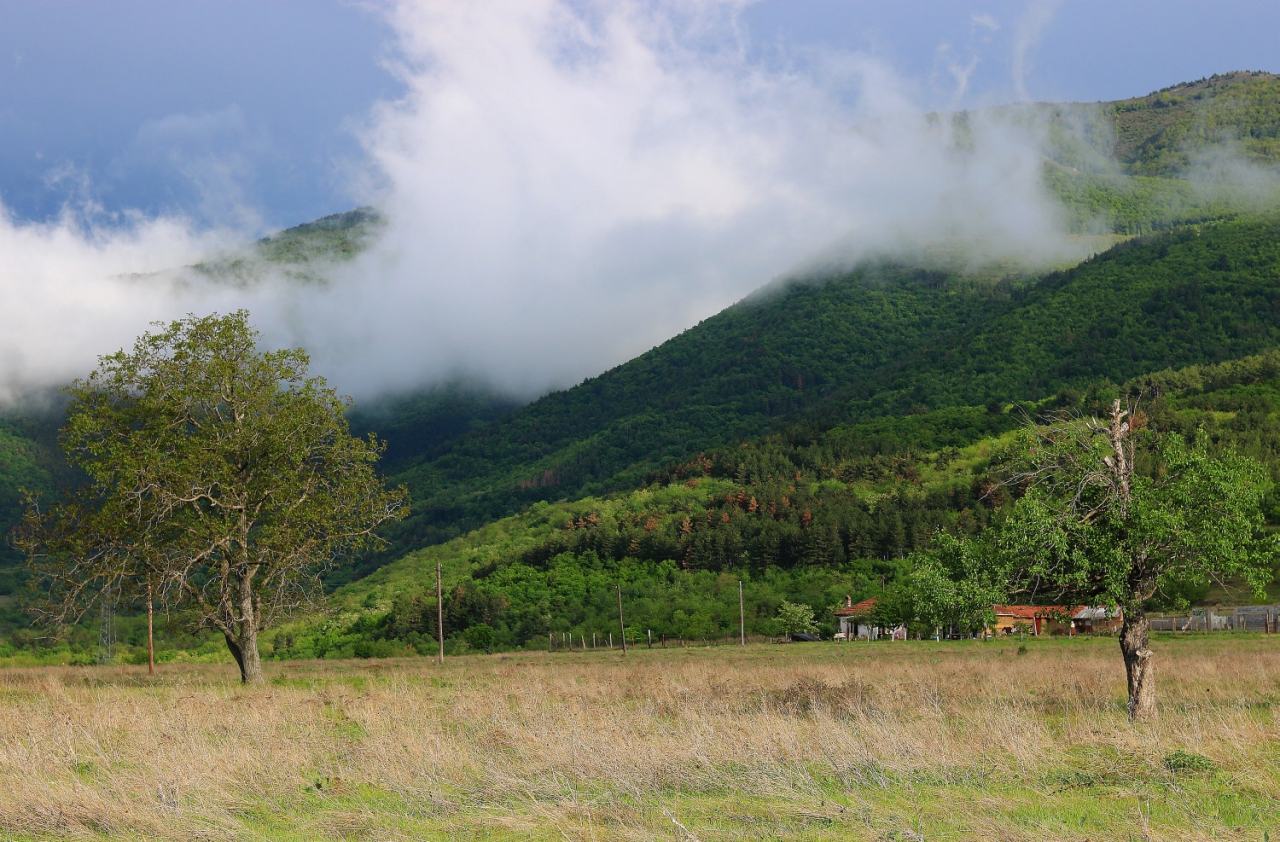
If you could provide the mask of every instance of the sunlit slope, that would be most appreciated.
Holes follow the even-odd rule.
[[[1175,85],[1145,96],[1108,103],[1114,140],[1111,153],[1132,175],[1177,175],[1200,163],[1197,159],[1207,149],[1229,143],[1235,146],[1244,162],[1262,165],[1280,164],[1280,77],[1270,73],[1245,71],[1223,74],[1192,82]]]
[[[856,414],[910,411],[912,407],[977,403],[992,399],[1035,399],[1066,385],[1103,377],[1120,380],[1163,367],[1215,362],[1273,348],[1280,344],[1280,217],[1240,219],[1131,240],[1068,271],[1051,273],[1032,286],[1015,291],[1007,308],[992,308],[980,323],[899,358],[895,365],[868,383],[850,386]]]
[[[213,256],[191,268],[216,282],[239,285],[247,285],[283,280],[290,282],[320,285],[326,284],[326,271],[335,265],[349,260],[366,248],[382,227],[384,221],[374,208],[362,207],[349,211],[331,215],[278,232],[233,252]]]
[[[817,427],[940,407],[1037,398],[1099,378],[1123,379],[1160,368],[1218,361],[1266,350],[1280,344],[1280,228],[1275,218],[1237,220],[1128,242],[1067,271],[1052,273],[1031,284],[977,284],[954,274],[877,266],[819,283],[792,284],[734,306],[637,359],[564,392],[555,393],[444,446],[439,456],[421,460],[398,477],[413,489],[416,509],[395,540],[401,548],[448,537],[541,499],[556,499],[629,486],[666,462],[802,421]]]
[[[848,387],[893,367],[901,357],[975,324],[1009,305],[1008,284],[982,284],[948,273],[877,264],[840,277],[778,286],[719,313],[638,358],[568,390],[554,393],[447,445],[439,456],[421,460],[397,477],[413,489],[416,510],[395,541],[402,546],[437,540],[509,513],[525,503],[627,486],[662,464],[723,443],[757,435],[796,421]]]
[[[1213,448],[1232,448],[1266,465],[1273,477],[1280,478],[1280,350],[1238,360],[1144,375],[1119,386],[1101,382],[1077,392],[1064,391],[1035,404],[995,407],[952,407],[817,430],[804,428],[730,444],[664,470],[641,489],[533,507],[447,543],[416,551],[334,594],[340,620],[308,620],[292,628],[282,655],[434,653],[434,571],[440,562],[446,579],[446,629],[456,647],[474,624],[491,626],[501,647],[545,646],[549,631],[602,636],[617,627],[615,585],[622,583],[632,627],[694,639],[721,637],[738,629],[738,578],[746,579],[748,631],[766,635],[782,598],[819,608],[894,591],[894,582],[910,569],[903,556],[929,544],[939,529],[962,534],[980,531],[1015,492],[997,486],[1026,416],[1055,411],[1100,414],[1117,394],[1137,395],[1152,429],[1209,436]],[[1226,589],[1186,585],[1157,595],[1151,608],[1216,600],[1239,604],[1255,600],[1246,587],[1230,583]]]
[[[1034,120],[1046,120],[1049,129],[1045,184],[1063,204],[1068,225],[1076,231],[1110,231],[1134,234],[1276,207],[1280,170],[1280,77],[1262,72],[1235,72],[1177,85],[1140,97],[1112,102],[1020,105]]]

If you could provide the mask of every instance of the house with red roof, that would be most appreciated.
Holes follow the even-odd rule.
[[[993,605],[995,621],[991,627],[992,633],[1008,635],[1021,631],[1027,634],[1040,635],[1044,634],[1115,633],[1123,620],[1118,606],[1053,606]]]
[[[992,633],[996,635],[1008,635],[1022,633],[1035,635],[1048,634],[1052,628],[1063,629],[1069,627],[1062,621],[1070,615],[1068,610],[1061,606],[993,605],[995,619],[991,626]]]
[[[876,625],[872,615],[876,600],[872,598],[853,604],[851,596],[847,596],[845,605],[834,612],[839,629],[834,639],[844,641],[864,639],[870,641],[889,636],[894,640],[907,640],[907,630],[905,624],[891,629]]]

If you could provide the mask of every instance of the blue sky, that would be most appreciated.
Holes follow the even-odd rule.
[[[8,0],[0,5],[0,199],[17,220],[48,220],[67,203],[97,203],[109,213],[135,209],[149,215],[183,214],[200,222],[260,230],[293,224],[352,206],[365,155],[357,136],[376,103],[402,96],[405,86],[387,67],[400,58],[394,28],[378,4],[308,0],[237,2],[198,0]],[[1173,83],[1233,69],[1280,70],[1280,3],[1159,0],[1066,0],[1062,3],[922,1],[764,0],[743,9],[740,24],[759,61],[804,63],[831,51],[871,56],[896,71],[919,108],[973,106],[1027,97],[1046,100],[1101,100],[1136,95]]]

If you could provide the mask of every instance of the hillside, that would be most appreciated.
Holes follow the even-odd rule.
[[[1045,184],[1066,207],[1069,226],[1076,231],[1107,230],[1125,234],[1136,234],[1276,207],[1277,166],[1280,159],[1280,77],[1263,72],[1233,72],[1172,86],[1144,96],[1114,102],[1053,104],[1013,107],[1028,111],[1026,119],[1048,123],[1048,144]]]
[[[1280,77],[1271,73],[1246,71],[1223,74],[1168,87],[1146,96],[1109,103],[1109,118],[1114,137],[1111,153],[1131,175],[1164,176],[1181,174],[1196,164],[1203,150],[1226,143],[1237,144],[1239,153],[1246,162],[1269,166],[1280,162]]]
[[[537,503],[625,490],[699,453],[786,428],[813,432],[908,413],[1036,399],[1101,378],[1122,379],[1161,367],[1218,361],[1275,347],[1276,221],[1265,213],[1273,196],[1250,185],[1185,177],[1224,140],[1251,165],[1274,165],[1280,80],[1269,74],[1234,73],[1110,104],[1034,106],[1050,119],[1050,156],[1045,165],[1046,184],[1062,201],[1074,231],[1161,232],[1123,244],[1081,265],[1036,278],[1008,266],[975,274],[947,270],[945,262],[874,262],[842,275],[777,283],[630,362],[524,407],[458,382],[361,406],[351,417],[354,430],[379,432],[389,443],[384,468],[415,493],[414,516],[391,533],[393,550],[333,576],[335,586],[415,548],[448,539]],[[196,267],[229,283],[254,284],[279,271],[297,283],[323,283],[323,266],[358,252],[382,225],[375,211],[365,208],[303,224]],[[59,470],[51,418],[11,418],[0,432],[0,529],[14,522],[18,486],[52,487]],[[12,572],[15,560],[6,547],[0,559]]]
[[[821,283],[792,283],[734,306],[639,358],[564,392],[556,393],[450,442],[396,476],[415,493],[414,515],[392,535],[400,550],[456,535],[533,503],[629,487],[665,463],[801,421],[818,427],[940,408],[1039,398],[1104,377],[1119,381],[1159,368],[1216,362],[1274,348],[1280,341],[1280,220],[1270,217],[1239,220],[1155,235],[1124,243],[1067,271],[1053,272],[1033,283],[1014,278],[979,285],[960,275],[879,264]]]
[[[1102,382],[1033,402],[1003,407],[955,407],[814,431],[795,429],[734,444],[667,468],[639,489],[569,502],[540,504],[445,544],[420,550],[335,593],[338,616],[294,625],[282,632],[273,650],[278,657],[434,652],[433,576],[438,561],[446,573],[445,625],[454,651],[465,651],[468,628],[482,624],[493,628],[500,647],[546,646],[548,632],[601,637],[617,627],[614,585],[620,582],[631,626],[695,640],[723,637],[738,627],[738,579],[744,582],[749,633],[767,635],[781,599],[806,603],[819,609],[893,591],[909,567],[904,555],[928,544],[937,529],[969,534],[982,529],[1010,494],[995,484],[1016,428],[1045,411],[1100,412],[1116,394],[1138,395],[1154,429],[1188,435],[1200,429],[1219,447],[1231,447],[1263,463],[1280,480],[1280,350],[1254,357],[1145,375],[1118,386]],[[1161,593],[1152,608],[1204,600],[1212,595],[1207,587]],[[1230,602],[1250,601],[1247,591],[1216,592]],[[1280,503],[1272,498],[1270,520],[1280,518]]]
[[[1010,110],[1027,109],[1038,118],[1048,118],[1050,158],[1071,170],[1099,173],[1121,173],[1132,176],[1169,178],[1185,176],[1194,169],[1205,169],[1216,158],[1230,156],[1240,163],[1268,167],[1280,164],[1280,76],[1263,72],[1238,71],[1175,85],[1142,96],[1110,102],[1088,103],[1041,103],[1030,106],[1010,106]]]
[[[374,208],[364,207],[331,215],[281,231],[259,240],[240,250],[214,256],[192,267],[196,271],[220,283],[243,286],[261,283],[282,275],[288,282],[321,285],[326,284],[325,271],[332,264],[350,259],[360,252],[383,226],[383,220]]]
[[[861,377],[878,354],[835,337],[821,324],[811,337],[802,321],[791,325],[792,337],[770,337],[770,332],[792,317],[820,311],[850,334],[866,330],[869,346],[893,357],[913,341],[929,346],[930,331],[945,333],[966,322],[979,307],[970,299],[960,303],[961,313],[946,309],[966,292],[997,300],[1027,280],[1011,270],[984,278],[945,278],[934,263],[870,267],[857,273],[861,278],[902,278],[915,273],[923,286],[946,286],[940,295],[902,283],[888,294],[904,298],[871,302],[837,278],[845,294],[799,296],[745,331],[752,318],[741,312],[701,326],[721,334],[704,346],[701,338],[682,337],[668,351],[698,357],[710,351],[719,364],[690,370],[678,384],[657,373],[672,361],[636,360],[634,385],[620,384],[613,371],[585,383],[581,391],[549,397],[560,409],[546,405],[511,422],[523,428],[513,436],[532,446],[509,453],[504,432],[479,432],[455,447],[433,436],[423,441],[419,462],[404,475],[418,491],[430,495],[476,468],[490,476],[513,469],[502,481],[519,491],[507,502],[476,501],[475,518],[468,503],[443,517],[460,517],[466,529],[530,499],[544,497],[530,486],[570,487],[609,479],[627,457],[657,456],[662,448],[645,448],[646,437],[665,434],[672,440],[667,455],[679,453],[690,427],[719,428],[725,441],[819,402],[833,383]],[[1144,234],[1280,209],[1276,175],[1242,168],[1244,164],[1267,168],[1280,164],[1275,138],[1280,127],[1280,77],[1261,72],[1233,72],[1116,102],[1032,106],[1030,116],[1049,124],[1049,147],[1044,176],[1047,189],[1062,203],[1070,230],[1080,233]],[[599,434],[606,437],[551,459],[557,444]],[[401,466],[418,446],[413,439],[390,436]],[[813,362],[809,340],[852,364]],[[628,417],[639,436],[609,435],[607,426]],[[409,540],[436,540],[438,532],[410,527]],[[720,346],[725,341],[742,343],[740,360]],[[570,422],[546,421],[547,415],[575,416]],[[804,383],[809,392],[786,387],[787,381]],[[1216,172],[1204,170],[1212,160],[1221,165]],[[497,416],[488,405],[483,420]],[[683,412],[698,416],[691,422],[679,415]],[[908,323],[919,312],[919,327]]]

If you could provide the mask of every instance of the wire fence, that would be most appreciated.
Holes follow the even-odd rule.
[[[1280,605],[1269,605],[1196,609],[1184,614],[1166,614],[1147,617],[1152,631],[1197,632],[1204,633],[1230,631],[1272,633],[1280,633]]]
[[[779,638],[738,632],[727,634],[699,636],[687,636],[654,632],[650,629],[638,630],[628,629],[626,640],[628,648],[643,649],[657,649],[744,645],[748,643],[763,643],[776,642]],[[581,652],[621,648],[621,635],[572,632],[553,632],[546,635],[545,645],[548,652]]]

